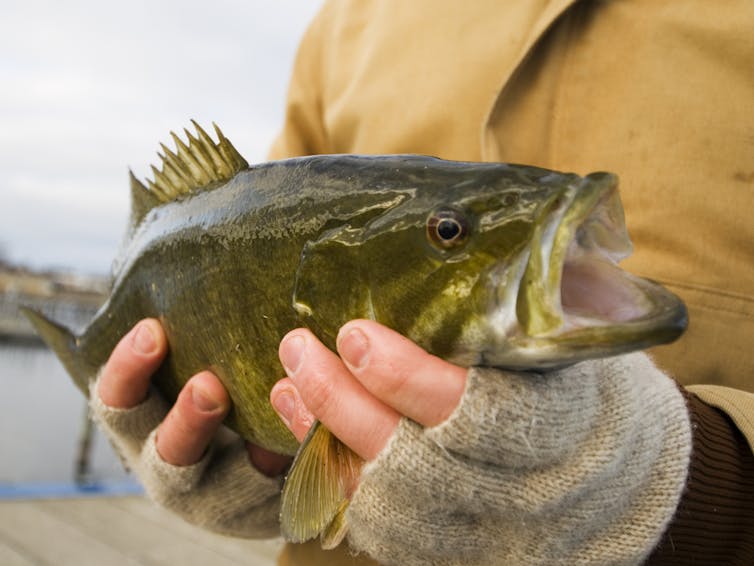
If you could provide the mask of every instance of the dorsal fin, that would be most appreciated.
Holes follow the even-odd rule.
[[[159,153],[162,163],[161,171],[152,165],[154,181],[147,179],[147,186],[141,182],[129,171],[131,195],[131,213],[125,236],[124,247],[128,243],[137,228],[149,211],[161,204],[176,200],[184,196],[197,193],[214,187],[232,178],[236,173],[249,167],[246,161],[223,134],[217,125],[212,123],[219,141],[215,143],[211,138],[193,119],[192,122],[196,130],[196,136],[185,130],[189,144],[184,143],[174,132],[170,133],[176,143],[176,150],[172,151],[163,144],[160,145],[165,155]]]
[[[174,132],[170,132],[177,148],[172,152],[165,144],[160,144],[163,153],[158,153],[161,159],[161,170],[152,165],[154,180],[147,179],[148,188],[132,178],[133,217],[132,222],[137,223],[152,208],[158,204],[173,201],[183,196],[196,193],[228,180],[241,170],[248,168],[248,164],[223,134],[217,125],[212,123],[218,138],[217,143],[192,119],[196,132],[196,136],[184,129],[189,143],[183,142]]]

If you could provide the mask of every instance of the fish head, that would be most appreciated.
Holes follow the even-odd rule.
[[[402,333],[429,351],[461,365],[481,365],[515,369],[551,368],[570,364],[584,359],[609,356],[675,340],[686,327],[686,311],[682,301],[659,284],[627,273],[617,265],[632,249],[625,225],[616,175],[598,172],[583,177],[526,166],[451,162],[416,156],[398,156],[376,177],[388,204],[358,228],[348,224],[331,229],[303,250],[293,305],[330,344],[340,325],[353,318],[372,318]]]

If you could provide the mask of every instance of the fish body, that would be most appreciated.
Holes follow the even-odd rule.
[[[284,375],[276,354],[280,339],[291,329],[305,325],[333,349],[339,326],[354,318],[371,318],[391,327],[438,356],[463,365],[483,365],[514,369],[543,369],[642,348],[675,339],[685,328],[686,314],[682,302],[659,285],[624,273],[615,263],[631,252],[613,174],[597,173],[584,177],[521,165],[453,162],[417,155],[372,156],[338,155],[305,157],[248,166],[219,131],[216,145],[200,128],[187,146],[176,139],[177,153],[168,151],[149,188],[132,179],[133,217],[125,243],[115,263],[111,295],[90,324],[78,336],[34,312],[26,312],[44,339],[53,347],[84,394],[120,338],[140,319],[153,316],[162,322],[170,350],[154,381],[165,398],[173,400],[190,375],[209,368],[227,388],[233,405],[226,423],[244,438],[271,451],[303,457],[304,452],[271,408],[268,398],[272,386]],[[287,483],[296,483],[283,502],[283,531],[291,540],[304,540],[330,528],[330,546],[343,536],[343,487],[315,520],[297,515],[301,498],[316,497],[316,489],[295,462]],[[329,437],[308,451],[317,459],[334,442]]]

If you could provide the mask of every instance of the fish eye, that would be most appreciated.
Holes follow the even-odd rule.
[[[430,242],[443,249],[450,249],[462,245],[466,241],[468,234],[468,223],[463,214],[456,210],[452,209],[440,209],[431,214],[427,221],[427,236]]]

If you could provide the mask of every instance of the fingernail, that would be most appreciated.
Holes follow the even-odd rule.
[[[207,394],[207,392],[202,390],[202,388],[195,385],[192,388],[192,401],[196,408],[197,408],[202,412],[208,412],[206,413],[214,412],[221,407],[222,403]]]
[[[156,339],[148,323],[143,322],[139,324],[132,338],[132,347],[135,352],[142,354],[148,354],[153,352],[156,347]]]
[[[361,368],[366,364],[369,348],[369,342],[365,334],[359,328],[354,328],[347,331],[345,335],[338,341],[337,347],[342,359],[354,368]]]
[[[280,359],[289,377],[293,377],[299,369],[302,361],[305,345],[305,341],[303,337],[299,335],[294,335],[285,339],[280,346]]]
[[[272,404],[278,414],[287,426],[290,427],[293,418],[295,407],[295,401],[293,395],[287,391],[282,391],[271,399]]]

